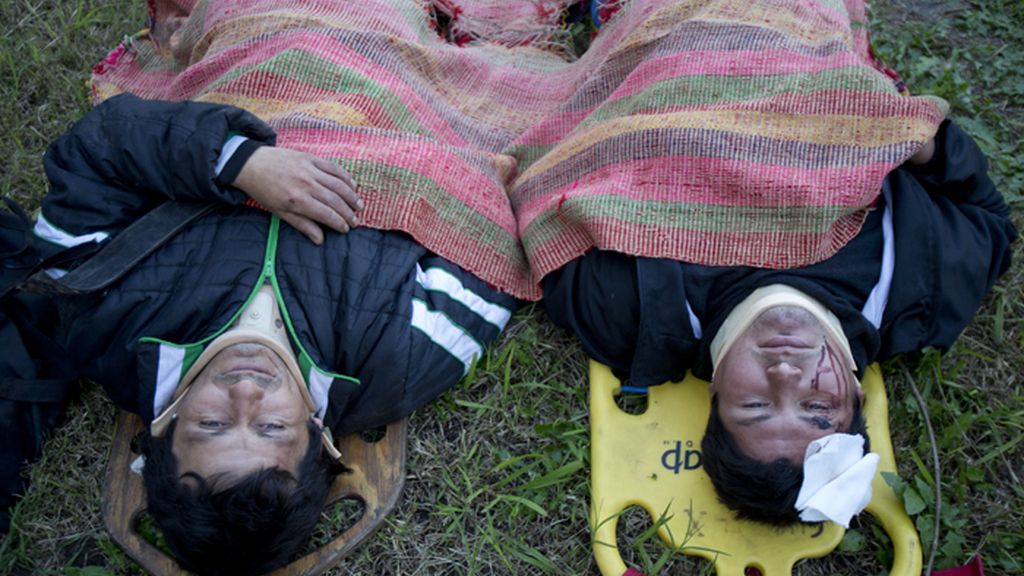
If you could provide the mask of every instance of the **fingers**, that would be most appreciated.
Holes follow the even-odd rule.
[[[330,193],[321,193],[319,198],[310,198],[301,211],[301,215],[316,222],[327,226],[340,233],[345,233],[358,225],[358,219],[352,210]],[[329,204],[332,198],[335,205]]]
[[[344,234],[360,224],[358,214],[364,207],[351,177],[345,170],[325,159],[303,152],[280,148],[263,147],[257,150],[243,168],[234,184],[317,244],[322,244],[324,237],[322,225]],[[259,162],[252,161],[265,150]]]
[[[934,155],[936,147],[934,138],[927,142],[909,159],[909,163],[913,165],[922,165],[928,163]]]
[[[319,157],[314,157],[314,165],[325,174],[329,176],[333,176],[341,180],[345,187],[354,194],[356,190],[356,185],[347,171],[327,160]]]
[[[318,225],[324,225],[340,233],[346,233],[360,223],[356,212],[362,208],[362,202],[351,185],[351,177],[337,166],[324,159],[304,153],[296,152],[299,156],[295,160],[295,182],[282,186],[288,199],[286,206],[282,212],[290,213],[304,228],[296,227],[312,240],[316,237],[323,237]]]
[[[316,177],[317,182],[333,194],[333,197],[319,199],[335,209],[348,220],[346,213],[353,213],[361,211],[364,207],[363,202],[356,191],[356,187],[348,173],[341,168],[323,159],[315,158],[315,165],[319,172]],[[342,203],[348,208],[342,209]]]
[[[343,219],[351,228],[359,225],[358,211],[362,210],[362,202],[355,191],[346,186],[340,184],[338,179],[331,182],[319,183],[322,187],[313,197]]]
[[[363,209],[363,202],[356,191],[350,176],[343,169],[323,159],[314,157],[314,165],[317,171],[314,179],[319,186],[311,196],[321,205],[316,207],[316,220],[334,229],[339,232],[344,233],[360,224],[357,213]]]
[[[316,245],[322,245],[323,241],[323,233],[319,226],[313,221],[309,219],[293,213],[280,215],[282,219],[308,238]]]

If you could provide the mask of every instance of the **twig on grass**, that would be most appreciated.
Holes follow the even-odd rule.
[[[905,364],[901,363],[900,366],[909,384],[920,409],[927,430],[932,452],[933,467],[935,486],[935,506],[933,536],[928,559],[924,572],[925,576],[931,576],[935,557],[937,552],[940,531],[942,492],[942,484],[937,442],[927,406],[910,373]]]

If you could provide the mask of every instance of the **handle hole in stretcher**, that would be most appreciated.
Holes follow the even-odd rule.
[[[744,570],[744,576],[765,576],[764,571],[762,567],[756,564],[751,564],[746,566]]]
[[[158,549],[170,558],[175,558],[166,543],[162,532],[148,511],[144,509],[135,517],[132,523],[132,531],[143,540]]]
[[[632,415],[642,415],[647,411],[649,398],[648,394],[628,391],[623,391],[613,396],[617,407],[625,413]],[[625,382],[622,386],[626,387]]]
[[[132,453],[133,454],[137,455],[141,454],[142,444],[145,432],[143,429],[133,436],[130,442],[129,446]]]
[[[643,574],[691,574],[695,575],[714,574],[710,563],[698,557],[676,552],[662,540],[657,532],[657,521],[641,506],[631,506],[619,513],[616,528],[616,538],[619,555],[627,566],[635,567]],[[676,547],[683,544],[682,540],[677,540]]]
[[[880,521],[866,511],[851,519],[851,527],[847,529],[841,542],[833,551],[821,557],[812,557],[799,560],[792,574],[886,574],[891,570],[894,560],[894,552],[891,538],[885,531]]]
[[[332,540],[359,522],[366,512],[365,502],[359,497],[344,497],[330,504],[325,508],[306,545],[303,554],[311,553]]]
[[[360,439],[369,444],[373,444],[385,439],[386,433],[387,425],[369,429],[359,432]]]

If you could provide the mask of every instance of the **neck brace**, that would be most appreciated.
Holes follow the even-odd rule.
[[[161,437],[174,417],[182,401],[189,391],[194,380],[218,353],[235,344],[248,343],[260,344],[272,350],[282,360],[301,394],[311,414],[316,412],[315,404],[305,384],[305,380],[290,346],[286,329],[271,286],[264,285],[243,311],[237,322],[228,330],[213,340],[203,351],[178,384],[169,406],[160,413],[151,425],[151,434],[156,437]]]
[[[774,284],[757,289],[735,307],[729,314],[712,341],[710,348],[713,365],[713,372],[717,372],[719,363],[731,347],[749,326],[765,311],[776,306],[796,306],[805,310],[818,320],[832,340],[838,344],[852,371],[857,369],[848,340],[837,317],[819,302],[797,289],[781,284]]]

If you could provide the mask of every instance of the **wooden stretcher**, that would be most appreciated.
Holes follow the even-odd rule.
[[[383,438],[376,442],[366,442],[356,433],[335,441],[352,473],[337,476],[328,496],[327,506],[346,498],[360,499],[364,505],[362,516],[346,530],[314,551],[273,572],[270,576],[310,576],[320,574],[338,563],[364,540],[378,529],[397,503],[404,484],[406,455],[407,419],[387,426]],[[144,428],[141,420],[134,414],[122,412],[119,418],[103,490],[101,509],[104,522],[116,543],[135,561],[154,576],[187,575],[173,559],[145,540],[136,529],[140,515],[145,511],[146,501],[142,478],[130,470],[130,463],[138,456],[132,449],[133,438]]]
[[[781,529],[735,518],[717,499],[709,479],[700,464],[700,446],[710,407],[707,383],[690,375],[681,383],[669,383],[649,388],[647,410],[639,415],[628,414],[618,407],[614,397],[622,391],[620,383],[607,367],[592,360],[590,366],[591,466],[592,491],[591,514],[594,556],[603,576],[621,576],[626,573],[638,574],[627,567],[618,551],[616,533],[618,516],[630,506],[642,506],[655,522],[664,521],[657,531],[663,543],[679,552],[703,557],[713,562],[718,576],[739,576],[754,574],[773,576],[789,575],[798,559],[825,556],[838,545],[846,531],[834,523],[798,525]],[[896,576],[919,576],[923,564],[920,539],[900,500],[882,478],[881,472],[897,472],[889,431],[887,398],[878,364],[869,366],[862,384],[866,396],[865,410],[872,451],[880,455],[879,471],[872,484],[873,495],[866,511],[879,520],[894,545],[894,562],[889,574]]]

